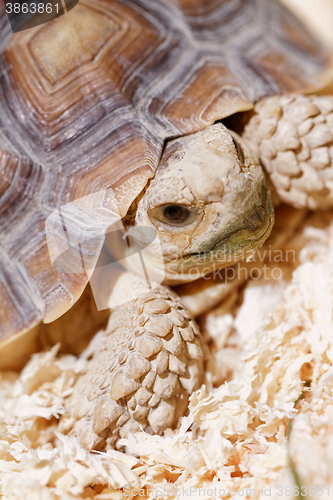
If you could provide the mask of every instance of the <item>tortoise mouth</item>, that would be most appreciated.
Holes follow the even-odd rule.
[[[262,204],[254,210],[252,214],[242,221],[238,220],[226,231],[223,232],[223,237],[220,237],[216,243],[215,240],[209,248],[201,252],[195,252],[188,254],[182,256],[183,260],[191,259],[195,259],[199,260],[203,259],[207,260],[207,257],[213,260],[218,260],[234,263],[240,259],[240,255],[244,255],[254,251],[266,240],[270,233],[274,222],[274,211],[268,190]]]
[[[229,266],[241,261],[245,261],[255,253],[269,236],[274,222],[274,210],[268,190],[263,194],[261,204],[256,207],[249,216],[241,220],[239,219],[234,221],[227,231],[224,229],[219,238],[215,238],[211,245],[202,252],[193,252],[188,254],[184,254],[175,261],[167,263],[165,263],[165,279],[164,283],[174,285],[192,281],[218,270]]]

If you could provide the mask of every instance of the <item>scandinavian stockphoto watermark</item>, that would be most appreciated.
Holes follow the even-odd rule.
[[[157,231],[153,228],[144,226],[126,227],[119,212],[117,198],[112,189],[105,189],[73,201],[52,212],[46,220],[45,226],[48,249],[50,258],[53,268],[61,273],[83,275],[89,280],[98,311],[122,305],[124,301],[119,294],[112,292],[119,277],[125,270],[130,270],[141,278],[146,287],[146,292],[153,290],[163,282],[165,276],[162,250]],[[99,256],[96,262],[96,254]]]
[[[232,249],[215,253],[214,258],[217,263],[214,270],[214,265],[212,262],[212,255],[209,253],[200,255],[200,266],[193,261],[190,270],[188,267],[188,261],[187,259],[182,262],[178,260],[174,267],[169,266],[169,277],[175,280],[182,281],[194,281],[198,279],[228,283],[233,281],[262,280],[281,280],[283,277],[283,267],[288,266],[294,266],[297,261],[296,251],[293,249],[288,249],[284,251],[279,249],[273,249],[270,245],[256,251],[250,257],[246,251],[242,254]],[[224,267],[219,267],[221,262],[230,263]]]
[[[74,8],[79,2],[79,0],[4,0],[5,7],[13,33],[25,30],[39,25],[44,24],[65,14]]]
[[[154,227],[138,226],[127,226],[120,214],[117,197],[112,189],[105,189],[73,201],[57,209],[48,216],[45,226],[49,255],[53,268],[61,273],[76,275],[84,275],[90,283],[98,311],[111,308],[124,304],[122,294],[117,293],[116,283],[124,271],[129,270],[139,276],[148,293],[162,284],[165,278],[165,271],[162,245],[157,231]],[[219,270],[219,261],[215,270],[212,266],[212,257],[210,253],[200,255],[199,264],[194,260],[188,268],[188,259],[180,259],[178,254],[174,256],[175,265],[174,270],[170,264],[171,256],[168,252],[168,277],[178,282],[193,281],[199,278],[226,283],[236,280],[243,282],[249,279],[280,280],[283,276],[281,265],[296,263],[296,254],[294,250],[283,251],[266,247],[255,252],[252,256],[235,254],[234,249],[222,250],[216,255],[214,260],[233,263],[237,256],[238,263]]]

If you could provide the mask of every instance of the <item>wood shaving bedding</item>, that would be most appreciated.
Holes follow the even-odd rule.
[[[243,302],[234,297],[202,319],[211,341],[211,357],[208,363],[207,384],[191,396],[188,416],[183,419],[180,430],[167,432],[163,437],[139,432],[122,439],[120,443],[126,452],[114,451],[89,453],[83,449],[75,438],[61,434],[57,429],[59,417],[63,414],[63,401],[71,392],[74,380],[85,369],[86,356],[58,355],[58,345],[47,352],[35,354],[20,375],[3,371],[0,380],[0,494],[5,500],[30,499],[42,500],[92,498],[100,499],[143,498],[229,498],[233,496],[247,498],[282,498],[302,491],[312,498],[329,498],[333,486],[333,212],[310,216],[286,247],[294,250],[297,257],[291,280],[254,280],[245,287]],[[227,374],[229,379],[215,388],[212,383],[221,380],[220,365],[225,349],[232,357]],[[265,302],[268,292],[276,301]],[[248,318],[249,332],[243,319]],[[273,262],[274,268],[285,264]],[[219,330],[225,336],[219,341]]]

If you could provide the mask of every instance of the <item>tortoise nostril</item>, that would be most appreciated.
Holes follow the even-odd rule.
[[[243,165],[245,161],[245,157],[244,152],[241,146],[236,139],[232,136],[233,143],[235,147],[237,154],[238,157],[242,163]]]

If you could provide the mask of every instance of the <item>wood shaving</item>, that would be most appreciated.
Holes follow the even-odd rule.
[[[145,494],[147,498],[212,498],[233,496],[247,498],[280,498],[286,487],[312,487],[312,498],[325,498],[333,485],[333,211],[309,217],[287,245],[298,253],[291,280],[260,280],[247,284],[243,301],[236,308],[234,299],[221,307],[220,321],[205,318],[211,341],[211,358],[219,357],[226,347],[233,351],[233,370],[229,371],[229,379],[217,387],[213,387],[214,375],[212,358],[208,364],[207,384],[191,395],[188,417],[183,418],[180,430],[166,432],[163,437],[136,432],[122,439],[120,445],[124,451],[88,452],[81,447],[76,439],[60,433],[57,429],[65,398],[71,394],[74,381],[83,370],[87,361],[84,354],[80,357],[58,353],[59,346],[33,356],[20,375],[2,371],[0,379],[0,495],[4,500],[31,499],[43,500],[91,498],[104,499],[140,498]],[[262,305],[262,315],[256,311],[250,316],[255,304]],[[217,340],[220,327],[224,338],[224,346]],[[277,300],[263,300],[268,293]],[[247,315],[250,333],[245,330]]]

